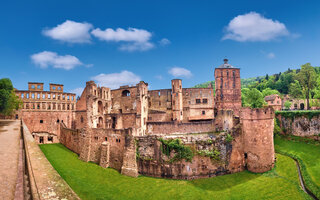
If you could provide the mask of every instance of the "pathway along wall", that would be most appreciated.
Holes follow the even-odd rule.
[[[272,107],[267,107],[265,108],[257,108],[253,109],[249,108],[242,108],[240,112],[240,120],[242,124],[243,137],[243,141],[244,155],[246,164],[249,171],[257,173],[262,173],[271,170],[274,166],[275,157],[274,148],[273,138],[274,120],[274,111]]]
[[[32,136],[27,126],[23,122],[22,129],[26,160],[26,166],[28,171],[30,183],[32,199],[36,200],[53,199],[80,199],[73,191],[52,166],[40,149],[38,145]]]

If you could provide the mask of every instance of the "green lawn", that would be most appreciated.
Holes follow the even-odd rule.
[[[306,171],[311,179],[316,188],[313,192],[318,193],[317,195],[319,199],[320,197],[320,142],[316,142],[310,139],[292,136],[284,137],[276,136],[275,139],[275,147],[276,151],[285,153],[293,155],[301,160],[305,166],[306,170]]]
[[[200,179],[191,181],[162,179],[141,176],[137,178],[128,177],[120,174],[115,170],[102,168],[96,164],[83,162],[79,160],[77,155],[73,153],[60,144],[47,144],[39,146],[53,166],[79,196],[82,199],[163,199],[167,200],[176,199],[270,199],[310,199],[300,188],[296,165],[294,161],[289,157],[277,154],[277,161],[276,168],[269,172],[262,174],[255,174],[246,171],[234,174],[205,179]]]

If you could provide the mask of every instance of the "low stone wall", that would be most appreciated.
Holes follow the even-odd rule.
[[[298,136],[306,137],[319,135],[320,133],[320,113],[319,111],[319,115],[309,116],[308,116],[307,112],[309,111],[305,111],[304,110],[305,114],[304,116],[302,111],[297,111],[301,113],[303,114],[300,115],[296,115],[292,114],[292,117],[288,116],[282,112],[277,112],[276,115],[277,118],[280,123],[280,129],[281,127],[283,133]],[[314,111],[310,111],[311,112],[316,112]]]
[[[213,121],[206,121],[202,122],[195,122],[187,123],[167,122],[147,122],[147,134],[152,135],[157,135],[176,134],[197,133],[211,132],[214,130],[214,126]]]
[[[24,141],[24,145],[26,156],[26,163],[28,171],[30,182],[31,189],[32,199],[36,200],[55,199],[80,199],[72,190],[69,186],[60,176],[54,169],[44,155],[35,141],[27,127],[23,122],[22,127]]]
[[[233,140],[231,141],[227,141],[227,133],[220,133],[219,135],[211,134],[190,134],[175,136],[165,136],[162,138],[166,140],[173,139],[180,139],[184,145],[190,147],[194,153],[191,163],[184,159],[173,162],[169,160],[174,156],[175,152],[171,150],[170,157],[163,153],[163,144],[159,140],[160,136],[148,136],[136,137],[137,153],[138,157],[137,161],[139,174],[156,177],[179,179],[190,179],[210,177],[214,176],[227,174],[237,172],[244,170],[244,162],[243,153],[241,153],[241,135],[240,131],[231,133]],[[219,152],[218,159],[208,157],[207,155],[201,155],[201,152],[212,152],[215,150]]]

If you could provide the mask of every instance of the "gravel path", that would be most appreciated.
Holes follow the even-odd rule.
[[[5,200],[14,199],[14,196],[17,179],[18,165],[19,148],[20,136],[20,121],[0,120],[0,198]]]

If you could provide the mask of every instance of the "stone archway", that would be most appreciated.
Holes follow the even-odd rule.
[[[304,103],[300,103],[300,110],[304,110],[305,108],[305,107]]]

